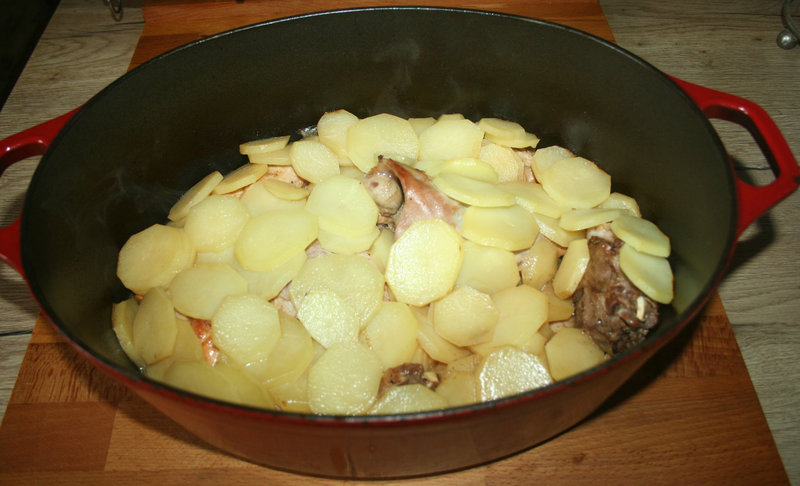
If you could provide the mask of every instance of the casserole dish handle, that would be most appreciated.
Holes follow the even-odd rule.
[[[736,238],[758,217],[791,193],[800,185],[800,168],[787,143],[774,122],[763,108],[748,100],[736,96],[697,85],[672,77],[675,82],[684,90],[701,109],[707,117],[719,119],[734,123],[746,129],[756,142],[770,165],[776,179],[764,186],[756,186],[748,183],[737,177],[736,182],[738,195],[737,206],[738,217],[736,231]]]
[[[69,112],[25,130],[0,141],[0,174],[16,162],[34,156],[44,154],[58,133],[78,109]],[[20,216],[10,225],[0,229],[0,259],[8,263],[24,277],[21,259],[20,242]]]

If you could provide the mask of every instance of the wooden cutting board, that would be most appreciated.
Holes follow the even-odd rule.
[[[550,441],[501,461],[453,473],[393,483],[434,484],[631,484],[788,484],[788,480],[722,304],[716,293],[700,317],[658,354],[591,417]],[[0,484],[298,484],[344,484],[341,480],[308,478],[253,465],[205,445],[89,364],[39,316],[0,430]],[[145,1],[143,8],[146,23],[131,63],[131,68],[178,45],[234,27],[292,14],[335,8],[369,5],[358,1],[307,0],[221,1],[184,2],[179,0]],[[576,0],[561,3],[542,0],[526,0],[483,3],[448,0],[434,4],[498,10],[567,24],[613,41],[612,33],[596,0]]]

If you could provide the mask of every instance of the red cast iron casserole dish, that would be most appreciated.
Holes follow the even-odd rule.
[[[24,275],[37,301],[59,331],[84,357],[197,436],[230,453],[270,467],[307,474],[349,478],[381,478],[430,474],[482,464],[533,446],[573,426],[593,412],[651,356],[679,333],[701,310],[722,277],[739,235],[750,222],[797,188],[800,171],[786,143],[765,112],[748,101],[671,78],[619,47],[577,30],[537,20],[496,13],[445,8],[370,8],[314,13],[240,28],[175,49],[131,71],[74,111],[2,141],[2,168],[31,155],[45,153],[29,186],[20,220],[0,232],[0,254]],[[229,171],[246,162],[236,149],[242,141],[289,133],[314,124],[323,112],[343,107],[361,117],[386,111],[403,117],[458,112],[474,120],[488,115],[516,121],[542,138],[542,145],[560,144],[594,161],[613,176],[614,190],[636,197],[644,214],[671,237],[676,300],[662,311],[659,326],[641,346],[566,381],[501,400],[448,410],[395,416],[361,417],[316,416],[251,409],[197,396],[145,379],[121,351],[110,326],[110,305],[129,296],[115,275],[117,252],[130,235],[161,221],[182,192],[212,170]],[[753,134],[777,175],[773,183],[757,188],[738,179],[708,116],[739,123]]]

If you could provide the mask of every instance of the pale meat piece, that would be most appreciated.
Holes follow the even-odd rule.
[[[212,365],[212,366],[216,364],[219,358],[220,351],[214,344],[212,340],[211,321],[203,319],[190,318],[190,321],[193,331],[200,341],[205,361]]]
[[[435,188],[425,173],[381,156],[376,166],[365,175],[363,182],[378,205],[382,216],[382,223],[394,231],[397,239],[413,222],[425,219],[438,218],[454,226],[456,225],[464,207]],[[399,188],[402,197],[397,197]]]
[[[650,330],[655,327],[658,321],[658,305],[645,295],[626,278],[619,266],[619,250],[623,242],[615,237],[608,224],[590,229],[587,233],[590,255],[590,260],[582,280],[574,295],[576,327],[584,328],[603,351],[611,355],[627,351],[643,342]]]

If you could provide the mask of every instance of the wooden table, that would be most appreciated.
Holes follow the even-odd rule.
[[[619,483],[774,484],[788,481],[773,439],[780,437],[786,469],[794,481],[798,479],[798,374],[791,363],[798,350],[798,258],[788,241],[796,234],[790,216],[798,214],[795,195],[746,233],[732,273],[721,290],[728,314],[716,296],[699,319],[586,422],[539,447],[491,465],[422,480],[431,484],[514,483]],[[12,383],[19,372],[0,431],[0,483],[98,483],[297,482],[300,477],[254,466],[206,447],[119,386],[88,366],[40,318],[20,279],[3,268],[0,279],[3,306],[0,311],[3,348],[11,357],[0,360],[0,373]],[[115,24],[95,3],[64,0],[0,118],[0,138],[77,106],[125,70],[164,50],[206,34],[271,17],[327,8],[332,2],[206,2],[190,5],[174,0],[127,10],[123,22]],[[585,0],[553,5],[548,2],[499,2],[492,8],[573,25],[659,59],[670,74],[748,97],[762,104],[763,88],[751,95],[736,88],[737,73],[722,73],[734,86],[720,85],[711,66],[695,66],[704,56],[686,57],[702,37],[697,25],[709,27],[706,57],[720,56],[736,66],[736,55],[724,57],[727,48],[749,53],[747,44],[713,39],[725,23],[704,17],[699,1],[680,9],[655,3],[608,1],[601,8],[595,1]],[[767,98],[786,105],[765,106],[788,136],[793,152],[798,153],[798,129],[797,88],[788,88]],[[1,180],[6,224],[19,209],[19,197],[36,161],[15,168]],[[779,51],[771,38],[771,52],[749,34],[749,47],[769,59],[792,55],[771,67],[789,82],[800,72],[797,53]],[[760,175],[757,154],[733,129],[732,155],[756,163],[746,167]],[[772,435],[759,402],[767,397],[779,402]],[[743,11],[749,21],[775,19],[743,1],[729,7]],[[765,253],[780,261],[754,269]],[[757,396],[747,369],[756,377],[764,376]],[[321,485],[342,482],[301,479]],[[732,307],[742,319],[730,321]],[[24,355],[20,368],[11,360]],[[8,196],[7,187],[22,187]],[[478,7],[465,1],[449,3]],[[751,291],[753,286],[773,293]],[[740,32],[751,32],[736,22]],[[73,79],[59,79],[70,72]],[[772,373],[782,378],[771,382]]]

